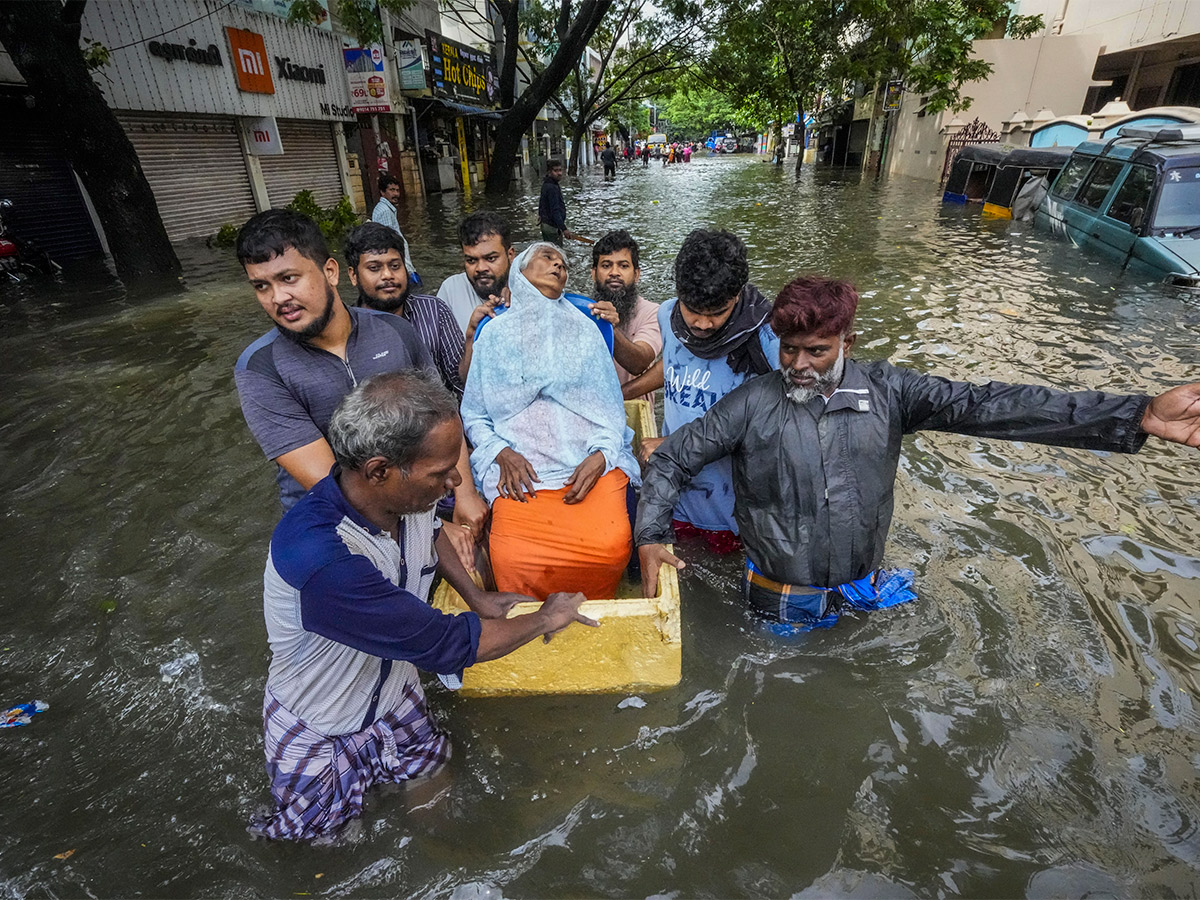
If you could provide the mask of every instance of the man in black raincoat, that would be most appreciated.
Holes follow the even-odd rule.
[[[992,383],[975,385],[923,374],[882,361],[860,363],[847,357],[856,339],[852,324],[859,299],[851,284],[803,276],[783,288],[773,306],[769,322],[780,338],[781,371],[751,379],[720,400],[702,417],[673,432],[648,459],[635,533],[646,595],[654,597],[660,565],[685,566],[664,546],[672,540],[671,515],[681,489],[700,468],[728,455],[732,460],[735,516],[748,558],[742,591],[749,605],[770,618],[806,626],[832,625],[839,605],[872,610],[914,598],[911,572],[879,569],[893,511],[894,483],[903,436],[922,429],[1124,453],[1137,453],[1149,435],[1200,448],[1200,384],[1180,386],[1156,397],[1087,391],[1065,392],[1037,386]]]

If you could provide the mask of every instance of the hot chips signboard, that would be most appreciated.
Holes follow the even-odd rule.
[[[436,96],[472,105],[485,107],[492,106],[497,102],[499,83],[491,58],[488,54],[451,40],[431,31],[426,31],[426,43],[430,60],[431,89]]]

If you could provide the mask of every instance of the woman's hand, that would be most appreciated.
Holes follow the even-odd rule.
[[[534,469],[525,457],[510,448],[505,447],[495,458],[500,470],[498,489],[501,497],[505,497],[522,502],[528,502],[523,494],[528,493],[530,497],[537,498],[534,483],[541,483]]]
[[[595,484],[604,473],[607,463],[602,452],[596,451],[584,459],[576,468],[565,484],[572,486],[563,499],[566,504],[574,504],[582,502]]]

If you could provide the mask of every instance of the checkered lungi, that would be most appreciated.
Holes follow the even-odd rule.
[[[348,821],[362,814],[364,791],[378,782],[400,782],[433,773],[450,759],[451,751],[448,735],[438,729],[428,712],[420,685],[408,685],[399,708],[385,714],[367,728],[356,733],[330,737],[320,733],[295,716],[268,691],[264,699],[264,732],[266,764],[277,809],[250,826],[251,833],[273,839],[306,840],[333,834]]]

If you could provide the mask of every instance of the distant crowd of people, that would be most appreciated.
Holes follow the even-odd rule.
[[[592,245],[589,297],[569,293],[560,161],[551,161],[538,212],[543,240],[516,247],[508,221],[487,210],[465,217],[457,228],[463,268],[432,293],[420,293],[387,178],[371,221],[351,231],[338,260],[315,223],[294,211],[272,210],[251,217],[238,234],[236,255],[272,328],[247,346],[235,365],[236,386],[249,429],[276,471],[284,515],[270,541],[264,578],[264,610],[272,655],[264,697],[265,752],[276,808],[253,827],[266,837],[306,839],[332,835],[361,812],[364,790],[377,782],[407,782],[435,773],[450,756],[449,740],[427,708],[417,670],[432,671],[453,687],[467,668],[575,624],[597,625],[579,611],[584,600],[613,597],[631,561],[639,564],[643,594],[655,596],[662,565],[684,566],[669,545],[690,534],[714,552],[745,552],[743,598],[749,607],[781,628],[827,627],[843,609],[876,609],[915,599],[912,571],[881,568],[903,435],[923,429],[1123,452],[1136,452],[1150,434],[1200,447],[1200,384],[1157,396],[1057,391],[1038,386],[957,383],[889,364],[851,360],[858,295],[847,281],[809,275],[793,277],[773,299],[751,284],[746,244],[729,231],[699,228],[687,235],[674,258],[674,297],[643,297],[639,242],[625,229],[610,230]],[[636,457],[623,401],[663,394],[663,439],[643,441]],[[449,616],[428,605],[436,575],[460,593],[471,611]],[[337,294],[343,262],[358,296],[349,305]],[[515,602],[539,601],[534,614],[506,617]]]

